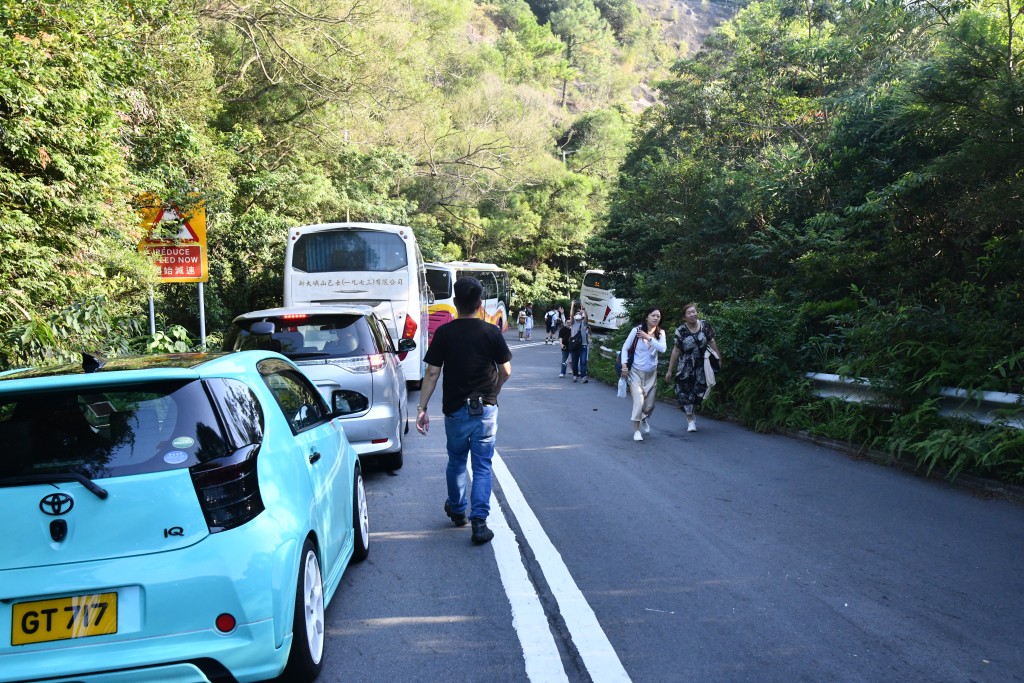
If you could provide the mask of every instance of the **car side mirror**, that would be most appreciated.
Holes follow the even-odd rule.
[[[399,353],[403,353],[411,351],[416,348],[416,344],[415,340],[408,338],[403,338],[399,340],[397,349]]]

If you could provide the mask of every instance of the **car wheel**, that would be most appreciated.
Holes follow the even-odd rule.
[[[353,530],[354,546],[352,562],[361,562],[367,558],[369,551],[369,530],[368,507],[363,479],[360,470],[356,468],[354,478],[353,501]]]
[[[396,452],[388,453],[379,455],[377,462],[385,469],[389,471],[396,471],[402,468],[404,461],[403,452],[404,446],[403,430],[401,424],[398,427],[396,437],[398,448]],[[408,425],[408,420],[406,420],[406,432]]]
[[[400,450],[394,453],[384,454],[380,456],[380,461],[385,470],[396,471],[403,467],[404,461],[403,451],[400,446]]]
[[[279,683],[310,683],[316,679],[321,669],[326,634],[325,627],[325,613],[321,571],[313,540],[307,539],[303,547],[298,576],[291,648],[285,671],[279,679]]]

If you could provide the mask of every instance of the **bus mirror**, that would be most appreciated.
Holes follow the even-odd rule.
[[[416,344],[415,340],[408,338],[404,338],[399,340],[398,345],[398,352],[403,353],[411,351],[416,348]]]

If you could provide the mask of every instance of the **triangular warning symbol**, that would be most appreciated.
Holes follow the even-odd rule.
[[[168,240],[198,242],[200,241],[198,236],[187,220],[182,220],[173,208],[163,208],[153,224],[154,232],[160,233],[159,229],[160,223],[169,222],[174,222],[178,223],[178,231],[175,235],[165,237],[161,235],[160,240]]]

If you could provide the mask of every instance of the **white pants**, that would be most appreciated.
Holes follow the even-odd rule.
[[[646,372],[631,368],[628,375],[628,382],[632,399],[632,421],[639,421],[651,415],[655,407],[656,395],[657,368]]]

